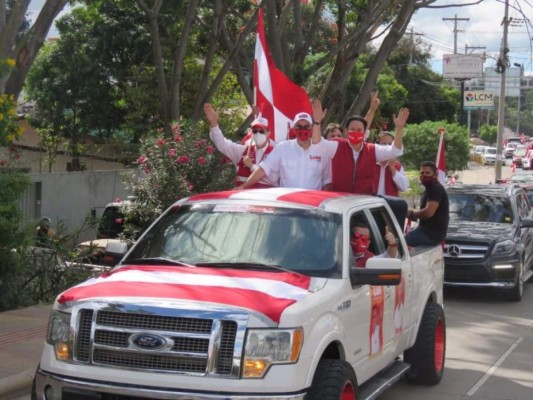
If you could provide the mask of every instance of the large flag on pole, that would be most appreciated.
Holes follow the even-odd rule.
[[[440,136],[439,138],[439,142],[437,154],[436,163],[438,170],[438,179],[441,184],[446,184],[446,168],[445,151],[444,140],[445,128],[439,128],[438,132]]]
[[[259,8],[258,15],[257,34],[255,51],[254,66],[254,96],[255,104],[262,116],[268,120],[272,138],[278,142],[287,139],[289,125],[297,113],[306,112],[312,115],[312,110],[310,101],[306,91],[294,83],[281,71],[276,68],[272,59],[265,36],[263,16],[263,10]]]

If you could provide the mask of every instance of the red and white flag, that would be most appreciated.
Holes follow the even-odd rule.
[[[309,293],[311,277],[289,272],[280,272],[186,267],[150,266],[132,266],[123,267],[90,279],[62,293],[57,300],[59,304],[71,304],[75,302],[93,299],[103,299],[144,298],[174,300],[178,301],[216,303],[243,308],[265,315],[277,324],[285,308],[302,299]]]
[[[438,131],[440,136],[438,150],[437,154],[436,163],[438,170],[438,179],[441,184],[446,184],[446,169],[445,150],[444,139],[445,129],[440,127]]]
[[[263,10],[259,8],[258,15],[257,34],[255,51],[254,66],[254,88],[255,104],[261,113],[261,116],[268,120],[272,138],[277,142],[287,139],[289,124],[292,124],[293,119],[296,114],[302,112],[308,113],[312,115],[312,109],[310,101],[306,91],[292,81],[281,71],[277,69],[272,59],[265,36],[263,16]]]

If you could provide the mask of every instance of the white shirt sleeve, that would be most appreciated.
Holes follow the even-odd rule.
[[[393,145],[382,145],[376,144],[375,146],[376,162],[379,162],[396,158],[402,155],[403,153],[403,148],[399,149]]]
[[[274,174],[279,175],[282,154],[283,142],[274,147],[274,148],[268,155],[259,165],[264,171],[267,177]]]
[[[405,174],[403,167],[401,167],[400,170],[397,170],[393,177],[393,180],[397,187],[400,192],[406,191],[409,187],[410,182],[409,181]]]
[[[338,148],[339,143],[337,141],[331,140],[327,140],[323,138],[322,138],[320,142],[316,144],[312,145],[314,146],[318,146],[321,152],[324,156],[327,159],[331,160],[335,155]]]
[[[230,159],[233,164],[237,165],[241,159],[246,147],[245,145],[236,143],[224,137],[218,125],[215,127],[210,128],[209,136],[211,140],[214,144],[217,149],[225,156]]]

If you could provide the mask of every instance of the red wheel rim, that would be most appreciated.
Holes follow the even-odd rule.
[[[339,400],[355,400],[355,391],[353,385],[352,386],[351,382],[347,382],[345,385],[341,394],[341,399]]]
[[[443,320],[439,319],[436,326],[435,333],[434,354],[435,352],[434,362],[435,360],[435,368],[437,372],[441,372],[443,368],[444,359],[445,351],[445,333]]]

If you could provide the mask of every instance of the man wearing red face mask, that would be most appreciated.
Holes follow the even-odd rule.
[[[286,140],[279,143],[269,157],[259,164],[259,168],[241,185],[236,189],[248,189],[258,181],[273,174],[280,174],[280,187],[287,187],[320,190],[331,183],[331,160],[326,156],[324,147],[313,144],[311,139],[313,127],[313,118],[306,112],[296,114],[291,129],[296,139]]]
[[[436,164],[430,161],[426,161],[421,164],[420,173],[420,181],[425,188],[420,201],[420,210],[414,210],[412,209],[408,211],[408,217],[412,220],[419,220],[418,226],[407,234],[405,239],[409,246],[432,245],[436,245],[442,242],[446,236],[449,220],[449,202],[447,193],[444,187],[438,180],[438,172]]]
[[[355,261],[356,267],[364,268],[368,259],[376,256],[375,254],[368,250],[371,242],[369,227],[363,222],[357,222],[352,228],[352,237],[350,241],[352,251]],[[386,226],[385,240],[388,246],[386,252],[377,257],[392,258],[397,258],[398,254],[397,242],[393,234],[389,230]]]
[[[258,167],[258,163],[267,158],[273,150],[275,145],[274,141],[270,140],[270,132],[268,128],[268,121],[264,118],[258,117],[251,123],[250,128],[252,134],[252,138],[247,144],[237,143],[225,138],[218,124],[219,116],[218,112],[213,108],[211,104],[207,103],[204,106],[204,112],[210,124],[210,138],[213,142],[216,148],[236,166],[237,172],[235,180],[235,186],[241,185]],[[254,188],[262,188],[278,186],[279,179],[279,175],[273,174],[255,183]]]

